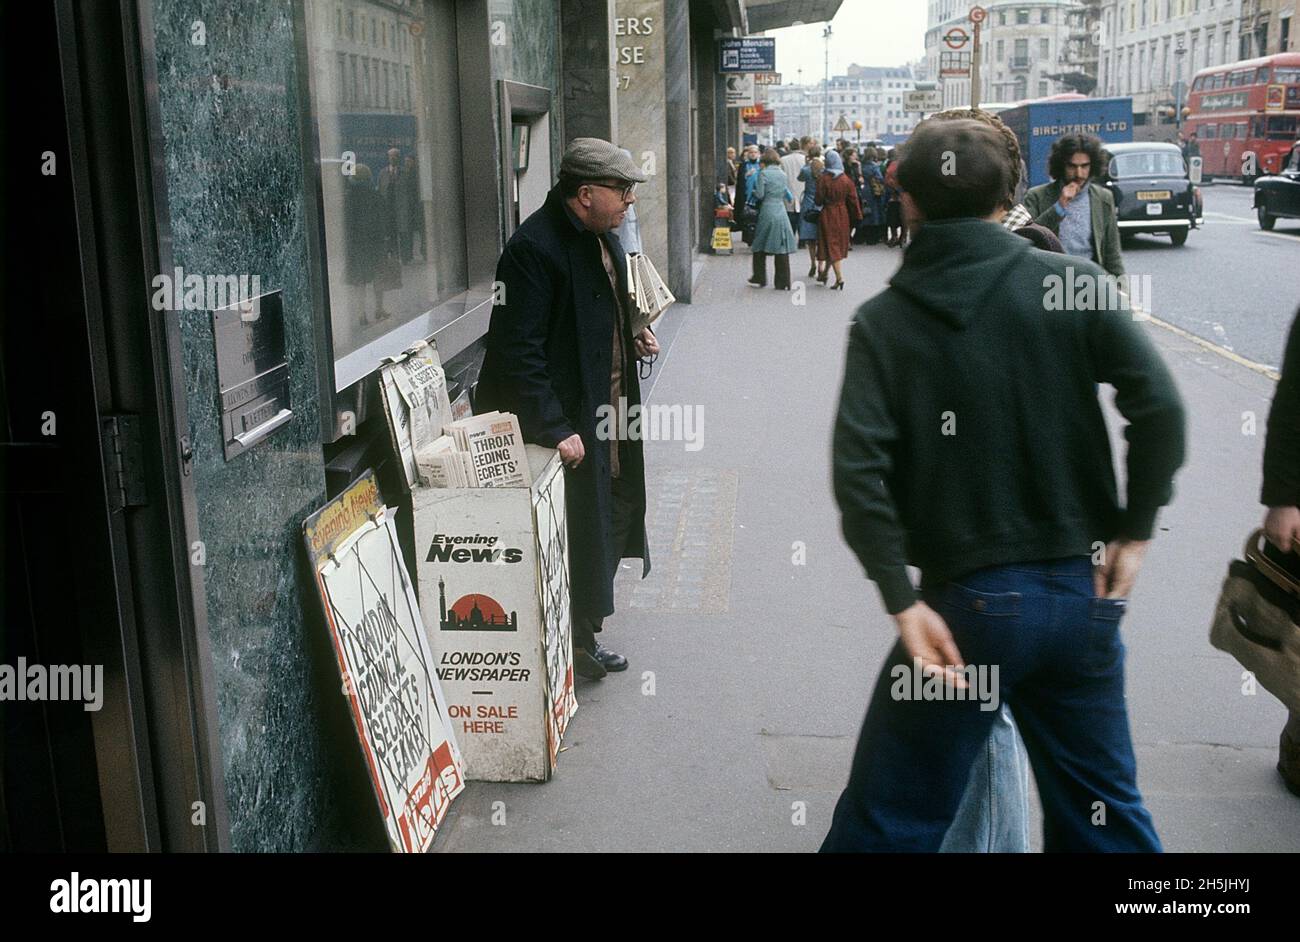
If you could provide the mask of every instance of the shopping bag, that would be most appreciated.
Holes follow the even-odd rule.
[[[1257,682],[1281,701],[1293,712],[1300,712],[1300,581],[1264,554],[1261,546],[1262,530],[1256,530],[1247,541],[1243,560],[1233,560],[1222,588],[1210,632],[1210,642],[1216,648],[1230,654],[1244,667],[1253,673]]]

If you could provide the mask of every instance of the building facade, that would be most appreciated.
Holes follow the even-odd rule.
[[[916,81],[910,66],[892,67],[860,66],[853,63],[844,75],[832,76],[828,86],[821,82],[812,85],[790,84],[768,87],[764,92],[768,104],[775,112],[774,137],[784,139],[808,135],[826,141],[842,137],[852,141],[878,140],[894,143],[906,138],[921,116],[903,111],[903,94],[915,87]],[[850,130],[837,132],[833,129],[842,116]]]
[[[1084,38],[1089,32],[1090,5],[1080,0],[1037,0],[1033,2],[1000,1],[983,4],[988,14],[981,28],[981,62],[979,99],[981,103],[1008,103],[1073,91],[1092,92]],[[969,41],[961,50],[952,50],[944,37],[955,27],[973,33],[968,15],[971,5],[963,0],[929,0],[925,42],[927,74],[940,84],[945,108],[967,106],[971,100],[971,80],[969,75],[945,75],[943,70],[966,64],[974,44]]]
[[[1185,103],[1187,89],[1198,70],[1294,48],[1291,27],[1295,4],[1290,0],[1134,0],[1105,0],[1101,12],[1102,27],[1098,77],[1102,95],[1132,96],[1135,125],[1152,127],[1173,123],[1174,110],[1179,100]]]

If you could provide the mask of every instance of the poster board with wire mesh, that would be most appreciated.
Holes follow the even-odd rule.
[[[373,472],[369,470],[341,494],[306,520],[303,526],[304,540],[322,602],[342,681],[390,843],[394,851],[416,853],[427,851],[452,801],[465,787],[463,761],[452,730],[411,580],[401,556],[392,511],[382,504]]]

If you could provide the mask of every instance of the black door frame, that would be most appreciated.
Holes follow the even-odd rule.
[[[86,633],[87,656],[122,678],[120,687],[111,686],[93,727],[108,850],[218,851],[230,849],[230,833],[219,744],[215,678],[209,646],[202,565],[190,565],[199,534],[178,323],[173,313],[151,309],[152,277],[173,268],[149,0],[106,0],[94,3],[55,0],[80,251],[79,264],[97,417],[132,416],[139,431],[143,503],[109,511],[106,523],[116,583],[116,622]]]

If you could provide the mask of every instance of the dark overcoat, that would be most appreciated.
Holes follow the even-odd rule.
[[[517,414],[525,440],[552,448],[575,432],[582,438],[586,456],[577,469],[565,469],[572,601],[575,613],[595,618],[613,613],[612,577],[622,557],[642,558],[644,577],[651,569],[644,523],[646,505],[643,446],[640,440],[624,442],[619,471],[635,502],[626,543],[615,547],[612,535],[610,444],[596,438],[599,407],[609,404],[613,338],[617,309],[595,234],[574,223],[556,187],[550,192],[543,207],[528,217],[508,241],[497,268],[498,298],[490,319],[486,353],[474,399],[476,413],[497,409]],[[624,383],[629,409],[641,402],[636,358],[627,320],[623,319]],[[626,297],[626,256],[615,234],[606,237],[622,296]]]

